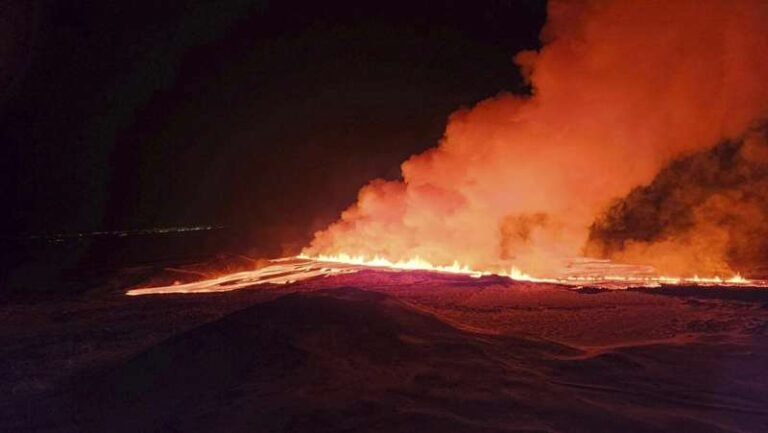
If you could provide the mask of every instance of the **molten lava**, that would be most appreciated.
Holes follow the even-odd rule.
[[[345,254],[334,256],[319,256],[313,257],[301,255],[296,258],[312,260],[319,262],[336,263],[368,267],[402,270],[420,270],[468,275],[474,277],[494,275],[508,278],[515,281],[542,282],[574,285],[612,285],[622,287],[634,285],[650,286],[662,284],[685,285],[753,286],[763,282],[746,279],[739,274],[724,278],[719,276],[711,277],[678,277],[658,275],[647,267],[639,266],[616,265],[604,260],[575,259],[569,268],[569,273],[552,278],[540,278],[529,275],[514,267],[507,271],[502,270],[498,272],[474,269],[456,262],[449,266],[434,265],[420,258],[415,258],[410,260],[393,262],[384,258],[376,257],[369,260],[361,256],[355,257]]]
[[[478,277],[486,275],[495,275],[508,277],[515,280],[532,281],[545,281],[528,275],[513,267],[508,272],[502,271],[497,273],[472,269],[466,265],[462,265],[455,261],[449,266],[434,265],[418,257],[407,260],[393,262],[385,258],[375,257],[371,259],[367,259],[362,256],[351,256],[347,254],[341,254],[332,256],[322,255],[313,257],[304,255],[300,255],[296,258],[314,260],[320,262],[324,262],[337,263],[370,267],[376,267],[403,270],[421,270],[469,275],[474,277]]]
[[[314,278],[320,278],[370,269],[393,272],[422,271],[463,275],[472,278],[494,276],[507,278],[511,281],[555,284],[571,286],[597,286],[613,289],[620,289],[639,286],[654,287],[661,285],[730,286],[739,287],[768,287],[768,281],[748,280],[738,275],[728,278],[678,278],[649,274],[647,268],[612,264],[602,261],[587,260],[575,261],[570,274],[555,278],[537,278],[523,273],[513,268],[508,271],[494,272],[477,270],[455,263],[450,266],[437,266],[421,259],[394,262],[381,258],[368,259],[346,255],[312,257],[300,256],[272,260],[268,266],[251,271],[240,272],[184,284],[174,284],[166,286],[145,287],[128,290],[126,294],[131,296],[157,294],[225,292],[262,285],[283,285]],[[599,274],[598,272],[623,272],[620,274]]]

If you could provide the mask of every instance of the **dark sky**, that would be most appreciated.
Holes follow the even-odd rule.
[[[0,85],[0,183],[5,210],[0,217],[3,235],[177,226],[224,225],[242,233],[242,243],[270,247],[302,244],[312,232],[330,222],[355,198],[356,190],[372,177],[397,177],[399,163],[409,155],[436,144],[450,112],[502,91],[525,92],[512,58],[517,51],[536,47],[545,12],[544,1],[447,1],[369,2],[228,0],[216,1],[76,1],[0,0]]]

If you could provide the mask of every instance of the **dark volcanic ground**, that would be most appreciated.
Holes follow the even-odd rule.
[[[7,302],[0,307],[3,326],[0,330],[0,431],[111,432],[593,432],[768,432],[768,290],[697,288],[579,292],[557,285],[516,283],[500,278],[475,278],[420,272],[369,271],[310,280],[286,286],[258,286],[228,293],[129,297],[118,294]]]

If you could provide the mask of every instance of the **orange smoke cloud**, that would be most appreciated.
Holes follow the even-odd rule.
[[[541,51],[518,53],[516,60],[534,89],[531,96],[503,93],[452,115],[439,145],[402,163],[402,181],[375,180],[360,190],[358,201],[344,212],[338,221],[317,234],[305,253],[310,255],[343,253],[400,260],[420,257],[438,265],[457,261],[478,269],[491,270],[511,264],[536,275],[546,275],[560,265],[560,259],[579,255],[588,235],[590,224],[610,201],[647,182],[670,160],[715,145],[722,140],[741,136],[768,113],[768,30],[768,3],[761,1],[664,1],[550,1]]]

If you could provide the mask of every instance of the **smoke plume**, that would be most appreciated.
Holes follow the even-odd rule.
[[[452,114],[439,145],[402,163],[402,181],[375,180],[361,189],[357,202],[344,212],[338,221],[317,234],[305,254],[381,255],[392,260],[420,257],[438,265],[456,261],[478,268],[492,270],[512,264],[532,274],[545,275],[555,272],[564,259],[582,254],[594,220],[615,200],[640,185],[648,184],[669,161],[706,150],[725,140],[739,140],[768,114],[768,3],[761,1],[680,0],[596,1],[555,1],[548,4],[548,21],[541,33],[542,49],[517,54],[516,61],[532,86],[532,96],[504,93]],[[707,202],[740,200],[730,193],[713,195],[690,210],[695,219],[707,220],[710,206],[726,206]],[[604,248],[591,242],[592,250],[611,255],[619,250],[612,246]],[[710,229],[708,224],[690,223],[689,232]],[[702,273],[721,269],[707,264]]]
[[[592,224],[586,252],[590,255],[610,258],[616,261],[651,265],[668,274],[687,276],[694,270],[704,274],[725,275],[736,272],[749,275],[766,276],[765,266],[768,261],[768,160],[768,144],[764,133],[754,132],[741,141],[722,143],[714,148],[674,161],[659,172],[651,184],[635,189],[625,197],[617,201]]]

